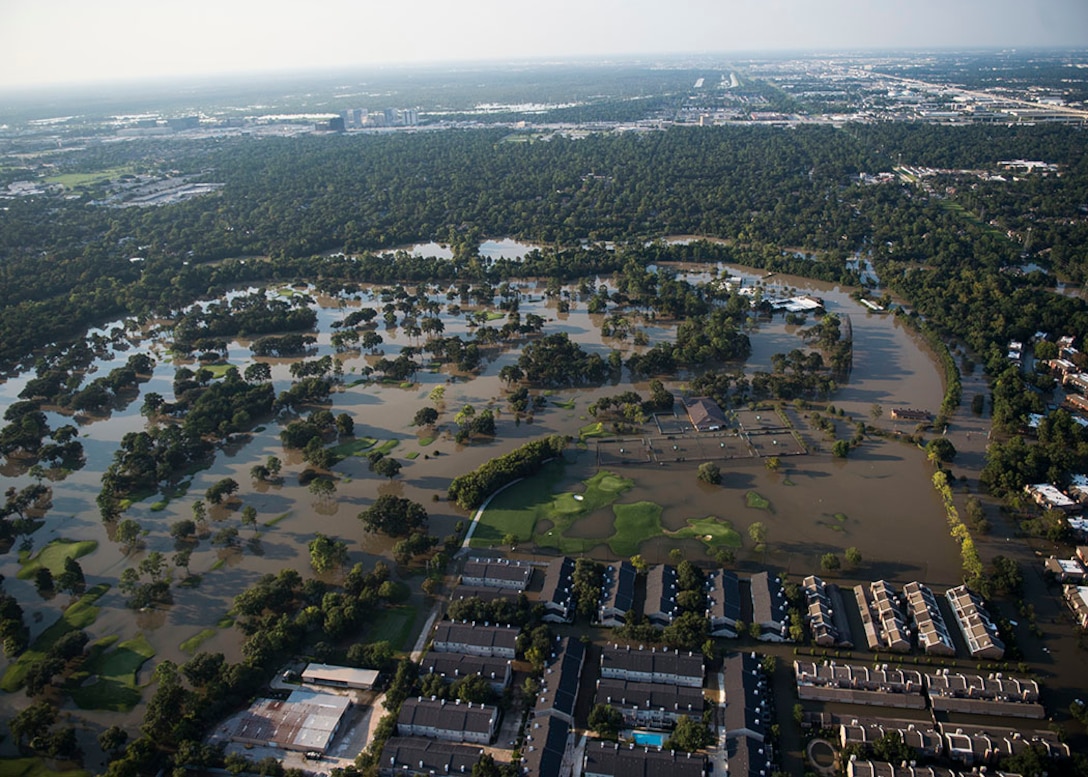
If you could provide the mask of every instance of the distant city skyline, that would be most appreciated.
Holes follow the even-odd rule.
[[[656,0],[561,0],[531,6],[506,0],[421,0],[400,4],[339,0],[196,0],[167,4],[133,0],[5,0],[0,5],[0,88],[15,89],[46,84],[72,84],[167,77],[495,60],[560,59],[758,51],[1002,47],[1088,47],[1088,3],[1083,0],[797,0],[680,0],[669,4]]]

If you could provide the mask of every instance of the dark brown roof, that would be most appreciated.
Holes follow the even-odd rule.
[[[483,754],[483,749],[479,747],[420,737],[390,737],[383,748],[380,760],[380,769],[384,772],[394,772],[402,770],[418,770],[437,775],[470,774],[474,766]]]
[[[705,756],[673,751],[652,749],[601,741],[592,741],[586,747],[583,774],[613,775],[617,777],[702,777],[705,769]]]

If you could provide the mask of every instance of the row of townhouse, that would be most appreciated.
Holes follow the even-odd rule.
[[[773,773],[773,753],[768,733],[772,717],[771,692],[768,680],[755,653],[743,653],[730,656],[723,661],[722,676],[725,710],[721,725],[724,738],[727,773],[732,777],[762,777]]]
[[[634,745],[596,740],[586,745],[581,774],[585,777],[706,777],[706,758],[702,754],[678,752],[669,750],[647,748]]]
[[[759,625],[761,641],[783,642],[789,639],[789,607],[781,579],[766,572],[757,573],[743,583],[733,571],[716,570],[708,574],[705,591],[707,604],[705,613],[709,623],[709,633],[714,636],[737,637],[736,629],[746,597],[750,602],[752,622]],[[605,627],[623,626],[636,601],[636,570],[629,562],[624,561],[606,568],[597,619]],[[669,564],[653,566],[647,573],[643,614],[647,621],[659,628],[671,624],[679,610],[676,600],[678,589],[676,569]]]
[[[601,652],[600,678],[649,683],[663,683],[696,688],[703,688],[705,674],[705,663],[702,655],[687,651],[678,651],[667,648],[634,648],[618,645],[606,645]]]
[[[904,586],[903,593],[907,608],[917,636],[919,646],[927,655],[952,656],[956,654],[955,646],[943,616],[940,611],[936,597],[930,588],[916,580]]]
[[[795,661],[794,666],[798,695],[803,700],[824,701],[914,709],[924,709],[926,705],[923,676],[916,670],[858,665],[829,662]]]
[[[901,611],[893,586],[885,580],[878,580],[867,585],[859,584],[854,590],[869,650],[882,650],[905,653],[911,650],[911,641],[906,619]]]
[[[946,597],[951,607],[960,631],[963,636],[972,659],[999,660],[1004,657],[1005,645],[999,637],[997,628],[986,611],[983,599],[962,585],[946,591]]]
[[[497,706],[467,702],[442,700],[435,697],[419,697],[407,699],[403,702],[397,720],[397,735],[404,737],[421,737],[449,741],[488,745],[496,736],[500,713]]]
[[[1048,730],[1025,730],[1012,727],[1006,724],[985,726],[915,720],[839,718],[836,726],[839,732],[839,742],[842,747],[859,746],[867,751],[886,735],[893,733],[921,759],[945,758],[969,768],[992,768],[1006,758],[1020,754],[1029,747],[1039,749],[1051,758],[1069,758],[1070,750],[1056,732]]]
[[[919,647],[928,655],[955,656],[956,648],[951,632],[933,591],[921,582],[913,581],[904,586],[902,600],[897,594],[893,585],[883,579],[869,584],[859,584],[854,590],[869,650],[908,653],[912,648],[912,638],[916,635]],[[964,586],[958,586],[946,591],[945,596],[971,657],[979,659],[998,660],[1004,656],[1004,646],[997,634],[997,629],[986,612],[983,600]]]
[[[846,618],[843,601],[838,586],[826,583],[820,578],[811,574],[802,581],[802,591],[805,598],[806,608],[804,618],[813,640],[814,644],[824,647],[852,648],[853,644],[849,624]]]
[[[940,766],[919,766],[912,763],[895,764],[887,762],[874,761],[852,760],[847,765],[846,771],[847,777],[974,777],[974,774],[966,774]],[[1020,777],[1022,776],[1000,771],[989,772],[995,777]]]
[[[384,777],[417,777],[441,775],[469,774],[497,733],[502,713],[497,706],[439,699],[435,697],[407,698],[402,704],[397,718],[396,735],[387,740],[379,760],[379,773]],[[473,675],[482,676],[497,694],[508,688],[512,680],[518,628],[499,624],[444,621],[437,625],[432,636],[431,650],[421,659],[420,668],[421,675],[438,675],[448,684]],[[502,593],[508,598],[514,589],[508,586],[484,585],[474,588],[458,587],[460,595],[478,596],[477,591]],[[470,583],[478,584],[480,580],[470,577]]]
[[[833,662],[794,661],[798,697],[805,700],[912,709],[932,708],[935,713],[985,714],[1040,719],[1046,715],[1040,700],[1038,684],[1030,679],[1006,677],[998,673],[987,676],[944,671],[925,674],[913,669],[879,667]]]
[[[533,565],[524,562],[505,559],[471,558],[464,563],[461,575],[461,584],[465,586],[485,588],[497,588],[515,591],[525,591],[529,586],[534,570]]]
[[[573,721],[585,658],[585,647],[580,641],[567,638],[556,639],[554,648],[546,663],[540,689],[530,714],[527,734],[522,748],[521,773],[527,777],[570,777],[573,771]]]

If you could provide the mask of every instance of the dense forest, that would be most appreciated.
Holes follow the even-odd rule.
[[[692,247],[646,246],[646,242],[669,234],[696,234],[735,242],[704,256],[784,269],[827,279],[850,281],[846,262],[858,252],[871,254],[885,283],[909,297],[929,317],[948,311],[947,326],[978,326],[982,335],[1063,324],[1077,333],[1087,332],[1082,305],[1054,298],[1039,286],[1043,279],[996,272],[1022,263],[1022,255],[1077,282],[1083,277],[1087,166],[1082,129],[1067,127],[1034,127],[875,125],[784,130],[762,127],[699,128],[514,142],[506,130],[193,142],[180,149],[153,141],[138,145],[99,147],[69,163],[74,171],[140,164],[204,175],[227,185],[217,194],[155,209],[113,209],[93,204],[103,193],[90,183],[73,199],[23,198],[0,210],[0,269],[6,294],[0,316],[0,360],[11,364],[43,344],[75,336],[86,326],[116,317],[177,310],[215,287],[272,280],[337,278],[356,281],[435,280],[537,273],[567,277],[616,269],[627,257],[643,263],[664,258],[692,258]],[[955,169],[987,167],[1015,158],[1035,158],[1059,165],[1061,175],[929,189],[899,185],[862,186],[856,174],[891,170],[895,162]],[[489,266],[475,254],[481,239],[505,235],[539,243],[543,250],[523,267]],[[420,240],[447,241],[455,251],[454,262],[438,262],[404,254],[378,255]],[[612,241],[620,250],[593,249],[599,241]]]

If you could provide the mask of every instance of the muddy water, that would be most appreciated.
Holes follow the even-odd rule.
[[[157,659],[187,660],[179,644],[221,620],[235,595],[264,575],[289,567],[309,575],[307,544],[316,531],[348,540],[352,559],[368,565],[389,554],[390,542],[364,534],[355,516],[381,493],[394,493],[423,503],[432,516],[432,532],[444,536],[466,515],[443,499],[450,479],[543,433],[575,434],[589,420],[586,409],[594,399],[630,388],[628,381],[596,388],[559,391],[555,400],[574,400],[574,410],[550,406],[518,425],[504,402],[498,369],[516,359],[520,346],[493,354],[482,375],[469,380],[448,373],[420,371],[412,388],[372,385],[350,386],[332,396],[332,412],[347,412],[355,419],[356,435],[399,441],[392,454],[404,465],[400,477],[391,483],[368,472],[363,458],[351,458],[336,466],[337,493],[329,503],[318,502],[297,480],[304,466],[296,453],[285,453],[277,438],[284,419],[265,419],[254,433],[219,450],[208,468],[192,475],[186,494],[170,500],[163,510],[151,509],[158,496],[134,505],[126,514],[145,528],[144,549],[125,556],[99,518],[94,502],[101,476],[123,434],[146,427],[138,411],[147,390],[172,398],[172,379],[176,365],[162,358],[163,346],[149,337],[98,362],[96,374],[103,375],[139,348],[156,350],[160,359],[151,380],[141,386],[141,395],[104,418],[79,419],[87,466],[53,485],[53,505],[45,526],[32,538],[36,550],[55,537],[98,540],[98,551],[80,560],[89,583],[111,582],[150,551],[175,552],[167,530],[171,522],[191,515],[191,503],[217,480],[230,476],[242,484],[233,510],[212,510],[212,532],[222,525],[238,526],[243,544],[239,551],[225,552],[202,540],[192,555],[190,570],[202,578],[199,587],[173,587],[174,606],[138,616],[126,609],[116,587],[101,600],[102,614],[89,631],[93,638],[144,633],[157,652]],[[815,571],[821,553],[856,545],[867,560],[860,576],[923,577],[935,585],[957,580],[958,563],[919,451],[894,443],[871,443],[844,462],[816,455],[791,460],[780,474],[769,474],[760,463],[729,465],[724,488],[711,489],[695,482],[695,464],[626,470],[638,484],[622,501],[650,500],[664,506],[663,525],[677,530],[689,519],[713,514],[730,520],[743,535],[756,519],[769,528],[766,554],[743,550],[737,559],[744,568],[781,567],[800,574]],[[840,288],[779,275],[768,286],[821,295],[830,311],[851,314],[856,355],[850,380],[830,401],[858,418],[867,418],[871,405],[937,408],[941,395],[940,375],[914,337],[891,317],[868,314]],[[453,415],[466,404],[497,410],[499,435],[493,443],[458,446],[445,434],[425,448],[409,422],[437,385],[446,387],[439,427],[451,428]],[[544,316],[547,332],[564,332],[588,349],[605,355],[612,347],[630,353],[631,342],[601,341],[600,316],[588,314],[576,291],[572,311],[559,315],[539,284],[523,283],[520,313]],[[43,601],[28,582],[16,580],[18,565],[14,551],[0,558],[6,588],[22,602],[34,636],[55,620],[67,597]],[[795,331],[778,317],[753,328],[749,370],[767,368],[771,354],[803,346]],[[358,306],[382,307],[377,287],[350,299],[317,299],[319,342],[311,356],[330,354],[330,324]],[[282,485],[254,485],[247,472],[270,454],[285,460]],[[378,318],[384,353],[391,358],[404,346],[422,344],[398,326],[387,328]],[[219,630],[202,647],[238,659],[238,637],[232,630]],[[464,315],[448,315],[446,288],[431,297],[442,303],[446,336],[472,332]],[[569,484],[593,474],[594,456],[584,453],[570,455]],[[14,403],[28,376],[18,376],[0,385],[0,408]],[[276,392],[290,386],[289,360],[270,360]],[[658,537],[641,549],[652,560],[664,558],[677,541]],[[771,500],[773,514],[744,507],[745,491],[754,489]],[[351,382],[373,357],[344,354],[346,382]],[[611,534],[608,510],[589,518],[579,533],[599,528],[599,537]],[[242,368],[251,361],[246,341],[233,341],[228,360]],[[261,526],[255,531],[240,524],[241,505],[255,506]],[[2,474],[4,487],[28,485],[32,479],[9,466]],[[645,326],[653,342],[674,336],[669,322]],[[708,559],[701,543],[689,539],[679,544],[690,558]],[[728,271],[754,284],[759,272],[729,266]],[[848,517],[840,532],[827,527],[836,511]],[[61,413],[49,413],[53,427],[69,421]],[[691,267],[692,281],[703,277],[704,267]],[[593,554],[607,557],[603,544]],[[666,384],[679,392],[681,382]]]

